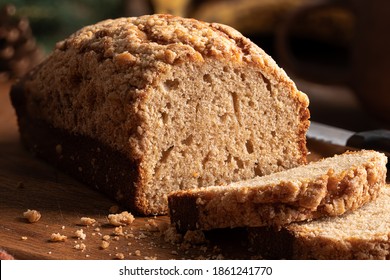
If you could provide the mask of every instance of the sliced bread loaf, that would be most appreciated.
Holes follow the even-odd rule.
[[[349,152],[288,170],[249,180],[224,185],[192,190],[174,192],[168,197],[171,221],[180,232],[190,229],[200,229],[205,230],[218,228],[237,227],[256,227],[269,225],[280,226],[293,222],[317,218],[324,216],[335,216],[340,215],[350,210],[354,210],[375,198],[385,184],[387,158],[384,154],[374,151],[364,151]]]
[[[23,143],[38,156],[47,160],[83,182],[104,192],[123,204],[127,209],[142,214],[163,214],[167,212],[167,196],[170,191],[232,182],[291,168],[306,163],[306,132],[309,125],[308,99],[269,55],[234,29],[224,25],[165,15],[148,15],[139,17],[108,20],[84,28],[58,44],[52,54],[37,68],[12,88],[11,97],[16,110]]]
[[[252,248],[261,254],[265,258],[277,259],[281,258],[288,259],[390,259],[390,186],[387,186],[380,194],[378,198],[353,212],[347,213],[338,217],[328,217],[308,222],[293,223],[282,228],[280,231],[269,228],[248,228],[249,234],[249,240]]]

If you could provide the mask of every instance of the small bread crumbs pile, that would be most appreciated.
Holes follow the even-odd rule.
[[[154,219],[148,219],[146,224],[145,225],[145,229],[151,232],[155,232],[159,231],[159,229],[158,225]]]
[[[85,251],[86,249],[86,245],[83,243],[79,243],[81,244],[77,244],[73,247],[78,250]]]
[[[122,226],[118,226],[120,227],[115,227],[114,230],[113,234],[117,236],[122,236],[124,235]]]
[[[52,233],[50,239],[50,241],[55,242],[62,242],[66,241],[67,237],[68,236],[62,235],[59,233]]]
[[[92,225],[96,224],[96,220],[88,217],[82,217],[80,220],[80,224],[86,226],[94,226]]]
[[[80,230],[76,230],[75,233],[76,237],[80,239],[84,240],[86,239],[86,235],[83,231],[83,229],[78,229]]]
[[[168,243],[174,244],[181,243],[183,238],[183,237],[181,234],[177,233],[176,228],[173,226],[169,226],[163,233],[164,237],[164,241]]]
[[[121,226],[130,225],[135,220],[134,216],[130,213],[126,211],[124,211],[118,214],[109,214],[107,217],[110,224],[116,226]]]
[[[28,209],[27,211],[23,213],[23,215],[30,223],[34,223],[40,220],[41,216],[40,212],[39,212],[36,210],[32,210]]]

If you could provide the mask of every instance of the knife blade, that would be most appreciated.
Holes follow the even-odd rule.
[[[333,144],[361,149],[370,149],[384,152],[388,157],[390,154],[390,130],[382,129],[364,131],[360,132],[356,132],[332,126],[312,121],[307,133],[307,137],[332,143]]]

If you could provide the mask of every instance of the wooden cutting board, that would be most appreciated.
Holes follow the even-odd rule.
[[[19,142],[15,115],[10,103],[8,92],[10,84],[2,84],[0,90],[0,247],[18,259],[113,259],[121,257],[128,259],[211,259],[219,258],[232,259],[249,259],[258,257],[243,245],[240,231],[218,231],[210,234],[211,243],[198,245],[173,244],[164,240],[164,236],[151,225],[156,224],[162,226],[170,224],[168,216],[150,217],[137,217],[131,225],[123,228],[124,235],[119,236],[113,235],[114,227],[110,225],[107,220],[109,209],[116,204],[99,193],[83,185],[36,158],[23,149]],[[335,146],[316,141],[309,141],[310,160],[316,159],[345,151],[345,147]],[[43,215],[37,223],[29,223],[22,215],[28,209],[36,209]],[[80,226],[80,217],[88,217],[96,220],[97,224],[93,226]],[[50,242],[51,233],[59,233],[68,237],[65,242]],[[101,249],[102,238],[106,235],[110,237],[109,241],[110,245],[107,249]],[[81,228],[86,235],[85,240],[77,239],[75,232]],[[84,250],[80,250],[81,246],[85,246]]]

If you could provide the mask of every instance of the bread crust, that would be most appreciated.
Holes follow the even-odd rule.
[[[279,230],[270,227],[256,228],[247,228],[247,235],[249,243],[252,249],[261,254],[264,258],[271,259],[310,259],[333,260],[352,260],[356,259],[365,260],[371,259],[382,260],[390,260],[390,243],[389,239],[390,233],[390,219],[386,205],[389,205],[390,195],[390,186],[387,185],[376,200],[369,203],[354,212],[351,212],[336,218],[324,218],[310,222],[293,223],[284,227]],[[365,228],[365,225],[360,225],[363,219],[366,224],[375,223],[380,220],[381,227],[370,226],[372,229]]]
[[[178,191],[170,194],[168,198],[171,222],[181,231],[199,229],[206,230],[218,228],[247,227],[273,226],[280,227],[295,221],[309,220],[327,216],[337,216],[356,209],[376,198],[385,184],[387,159],[385,155],[372,151],[363,151],[359,152],[350,152],[346,154],[372,153],[372,158],[359,165],[354,165],[339,173],[335,173],[330,165],[329,171],[317,177],[290,181],[287,178],[279,183],[261,184],[249,183],[246,187],[244,183],[239,186],[229,185],[225,187],[213,187],[200,190]]]

